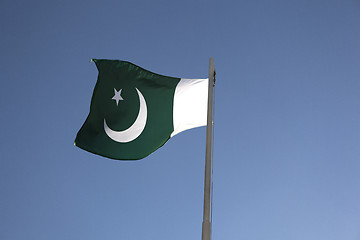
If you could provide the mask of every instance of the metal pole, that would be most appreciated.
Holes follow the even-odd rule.
[[[202,240],[211,240],[211,234],[212,230],[211,221],[211,196],[212,168],[211,164],[212,152],[212,131],[213,125],[212,114],[213,96],[214,78],[215,72],[214,63],[214,59],[210,57],[209,66],[209,76],[208,99],[208,108],[207,119],[206,142],[205,168],[204,191],[204,207],[202,229]]]

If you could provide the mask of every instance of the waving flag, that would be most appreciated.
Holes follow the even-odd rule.
[[[75,141],[75,145],[90,152],[113,159],[124,160],[133,160],[140,159],[150,154],[163,145],[174,135],[185,130],[206,125],[207,119],[208,79],[183,79],[160,75],[146,70],[129,62],[116,60],[93,59],[99,71],[98,79],[92,97],[89,114],[85,122],[77,134]]]

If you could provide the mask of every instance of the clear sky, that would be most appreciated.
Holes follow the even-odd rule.
[[[0,138],[0,240],[80,240],[140,240],[144,239],[201,240],[205,143],[205,127],[180,133],[147,158],[134,162],[114,161],[83,151],[73,145],[76,134],[86,118],[98,72],[91,58],[103,58],[127,60],[156,73],[183,78],[207,78],[209,57],[214,57],[217,72],[215,120],[213,239],[276,240],[360,240],[360,0],[308,0],[184,1],[138,0],[134,1],[2,0],[0,4],[1,50],[0,123],[2,127]]]

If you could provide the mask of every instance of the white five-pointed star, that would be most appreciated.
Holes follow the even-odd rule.
[[[114,90],[115,94],[112,99],[116,101],[117,106],[118,106],[119,100],[123,100],[123,99],[120,94],[121,94],[122,89],[121,88],[118,92],[114,87]]]

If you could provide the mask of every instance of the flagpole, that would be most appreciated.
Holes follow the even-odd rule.
[[[202,235],[202,240],[211,240],[212,224],[212,203],[211,205],[212,197],[212,165],[212,139],[213,121],[212,117],[213,115],[212,111],[213,103],[213,95],[215,75],[214,60],[213,58],[210,58],[209,63],[209,70],[208,105],[207,121],[206,140],[206,145],[205,164],[205,168],[204,191],[204,208],[203,212]]]

